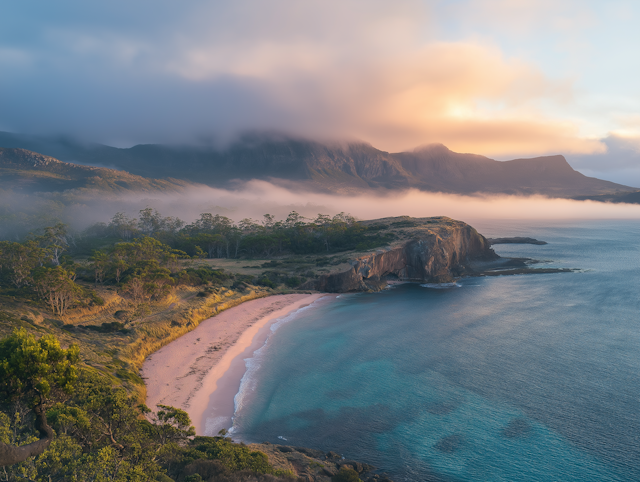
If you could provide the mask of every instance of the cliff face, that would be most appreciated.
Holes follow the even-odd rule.
[[[448,282],[470,271],[469,262],[476,260],[489,260],[498,258],[487,240],[472,227],[462,222],[446,218],[423,218],[419,219],[395,218],[414,224],[407,230],[402,230],[405,239],[388,248],[350,260],[351,269],[322,275],[318,278],[305,283],[302,288],[330,292],[366,291],[382,289],[386,284],[385,278],[390,277],[403,280],[440,283]]]

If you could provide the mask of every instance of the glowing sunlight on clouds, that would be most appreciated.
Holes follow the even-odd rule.
[[[2,100],[0,125],[20,133],[68,134],[106,143],[188,142],[204,138],[228,140],[241,131],[266,129],[314,138],[359,138],[385,150],[398,151],[437,141],[455,150],[505,158],[545,154],[602,154],[607,150],[602,140],[611,132],[625,135],[638,131],[628,99],[637,88],[627,83],[612,91],[588,83],[603,74],[587,69],[598,51],[598,62],[613,62],[625,75],[607,76],[607,82],[624,82],[628,58],[607,43],[606,55],[584,40],[596,28],[633,28],[596,2],[554,1],[461,0],[457,2],[402,0],[393,3],[377,0],[295,2],[290,0],[259,2],[252,0],[178,3],[158,0],[150,10],[148,3],[114,2],[55,6],[42,1],[37,9],[12,5],[10,14],[0,19],[0,85],[13,96]],[[605,99],[591,106],[589,99]],[[21,35],[28,24],[31,35]]]

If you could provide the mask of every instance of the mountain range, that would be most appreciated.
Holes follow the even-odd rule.
[[[96,176],[113,188],[127,182],[144,185],[151,190],[156,183],[158,189],[183,187],[185,182],[221,187],[235,181],[262,179],[294,189],[311,189],[331,192],[350,193],[372,190],[393,190],[414,188],[425,191],[465,194],[481,193],[523,195],[539,194],[554,197],[577,198],[600,198],[614,202],[622,195],[634,200],[639,189],[585,176],[574,170],[562,155],[500,161],[474,154],[455,153],[441,144],[431,144],[409,152],[389,153],[362,142],[321,142],[271,134],[246,134],[225,148],[184,147],[149,144],[122,149],[98,144],[83,144],[66,139],[39,138],[0,132],[0,146],[34,151],[45,157],[82,165],[91,170],[83,173],[81,184]],[[0,163],[4,178],[10,166],[5,165],[8,154],[6,149]],[[56,173],[51,169],[44,169],[40,163],[39,172]],[[108,166],[115,169],[91,167],[86,166]],[[50,177],[48,184],[59,182]]]

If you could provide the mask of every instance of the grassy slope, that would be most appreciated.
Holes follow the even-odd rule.
[[[105,302],[103,306],[95,306],[89,309],[76,309],[69,311],[65,317],[54,316],[26,287],[21,291],[8,289],[0,290],[0,336],[4,336],[17,327],[24,327],[37,334],[51,333],[57,336],[65,346],[75,342],[79,345],[84,362],[113,377],[114,382],[144,396],[146,387],[137,373],[146,357],[171,341],[192,330],[202,321],[223,310],[249,300],[289,290],[281,284],[276,290],[258,286],[249,286],[243,291],[234,291],[229,286],[217,287],[179,287],[164,301],[138,307],[119,295],[115,286],[82,283],[94,290]],[[275,275],[281,279],[293,276],[306,277],[349,270],[349,261],[371,251],[363,251],[348,251],[324,255],[292,255],[269,259],[206,259],[185,261],[190,266],[206,265],[233,273],[257,277]],[[417,221],[407,217],[399,217],[364,222],[384,225],[380,232],[393,232],[396,236],[391,246],[402,243],[424,228],[449,228],[457,222],[447,218],[437,218]],[[81,327],[89,326],[100,327],[104,323],[125,322],[125,331],[102,332]],[[86,259],[75,259],[81,263],[87,263]]]
[[[18,296],[8,290],[0,292],[0,337],[5,336],[18,327],[23,327],[37,336],[44,334],[53,334],[66,346],[75,343],[79,345],[83,362],[109,375],[116,385],[121,385],[144,399],[146,388],[138,372],[146,357],[171,341],[192,330],[202,321],[224,310],[248,300],[267,296],[275,291],[259,287],[251,287],[242,291],[235,291],[225,287],[204,289],[185,287],[178,289],[167,299],[160,303],[154,303],[141,310],[119,295],[114,288],[97,286],[96,291],[106,301],[103,306],[83,310],[79,309],[71,311],[64,317],[53,316],[42,303]],[[100,327],[102,323],[122,322],[130,319],[124,331],[104,332],[83,328],[89,326]],[[118,311],[125,312],[125,319],[114,316]]]
[[[171,179],[157,179],[147,178],[131,174],[125,171],[103,168],[85,166],[62,162],[54,158],[22,149],[0,148],[0,188],[9,189],[22,188],[42,192],[64,191],[69,189],[90,190],[99,190],[106,193],[121,193],[130,191],[143,192],[153,191],[172,192],[180,191],[193,184],[186,181]]]

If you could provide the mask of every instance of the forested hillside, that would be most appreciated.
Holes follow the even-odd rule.
[[[236,223],[223,216],[204,213],[190,225],[147,208],[136,219],[117,212],[108,223],[97,223],[82,233],[71,234],[66,226],[60,223],[16,241],[0,241],[0,461],[0,480],[64,481],[68,480],[167,481],[273,481],[291,477],[291,473],[270,464],[266,454],[233,442],[223,434],[218,437],[195,437],[186,412],[168,406],[148,407],[141,404],[146,389],[138,371],[147,355],[197,326],[200,321],[240,302],[291,288],[316,275],[347,249],[367,249],[389,242],[391,236],[381,233],[386,226],[358,222],[346,214],[305,219],[293,211],[284,221],[267,214],[260,223],[247,218]],[[307,471],[334,474],[334,480],[359,480],[357,472],[334,463],[307,460]],[[260,264],[245,266],[244,273],[219,269],[211,264],[225,261]]]

